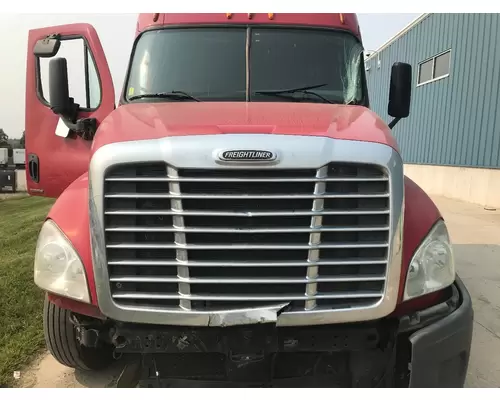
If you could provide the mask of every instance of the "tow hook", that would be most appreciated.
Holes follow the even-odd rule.
[[[94,329],[87,329],[83,327],[78,327],[76,328],[77,332],[77,339],[80,344],[86,347],[91,347],[95,348],[98,347],[99,339],[99,331],[98,331]]]
[[[76,339],[80,345],[87,347],[95,348],[99,347],[99,343],[101,338],[101,334],[100,330],[94,328],[88,327],[84,324],[79,321],[75,315],[71,315],[70,319],[71,323],[75,326],[76,332]]]
[[[111,341],[113,345],[114,345],[116,349],[121,349],[125,347],[127,343],[127,342],[126,338],[120,335],[119,335],[115,332],[112,337]]]

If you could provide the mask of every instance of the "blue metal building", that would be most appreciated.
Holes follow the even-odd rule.
[[[424,14],[379,49],[367,57],[365,63],[371,106],[386,122],[391,119],[387,114],[390,72],[392,64],[398,60],[412,65],[413,73],[412,103],[410,116],[396,124],[394,132],[406,163],[466,167],[500,168],[500,14]]]

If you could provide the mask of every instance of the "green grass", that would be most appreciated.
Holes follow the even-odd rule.
[[[44,345],[42,322],[43,299],[44,295],[42,291],[36,287],[33,281],[33,260],[37,238],[42,224],[54,200],[45,198],[24,196],[24,197],[0,200],[0,386],[11,386],[13,381],[13,372],[20,369],[32,360]]]

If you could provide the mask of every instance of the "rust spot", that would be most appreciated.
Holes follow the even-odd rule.
[[[159,13],[154,13],[153,18],[153,22],[157,22],[159,18],[160,13],[159,15]]]

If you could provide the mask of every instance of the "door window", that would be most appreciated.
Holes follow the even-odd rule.
[[[48,105],[50,104],[49,79],[49,64],[52,59],[61,57],[67,60],[69,95],[73,98],[75,103],[79,105],[81,109],[86,109],[93,110],[99,107],[101,99],[101,90],[99,78],[93,59],[92,55],[83,38],[79,38],[63,39],[59,50],[55,57],[49,58],[40,58],[38,71],[39,89],[39,98]]]

